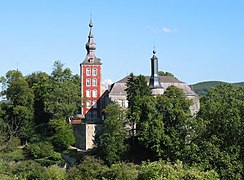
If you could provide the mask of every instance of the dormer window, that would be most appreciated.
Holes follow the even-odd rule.
[[[93,63],[94,59],[93,61],[93,58],[92,58],[88,59],[88,61],[89,63]]]

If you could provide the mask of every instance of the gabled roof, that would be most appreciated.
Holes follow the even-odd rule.
[[[186,95],[189,96],[197,96],[197,94],[185,83],[173,77],[167,76],[158,76],[160,77],[160,81],[162,85],[165,90],[170,86],[173,85],[183,90]],[[128,82],[129,76],[127,76],[112,84],[110,90],[110,94],[113,95],[126,95],[126,93],[125,89],[127,88],[126,85],[127,80]],[[150,77],[151,76],[145,76],[147,82],[149,83]]]
[[[167,83],[165,82],[172,83],[182,83],[182,82],[175,78],[170,76],[159,76],[160,78],[160,82],[163,83]],[[115,83],[126,83],[128,80],[130,76],[127,76],[118,81]],[[146,81],[149,82],[150,76],[145,76]]]

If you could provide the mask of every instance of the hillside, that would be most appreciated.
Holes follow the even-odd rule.
[[[207,94],[207,92],[208,92],[210,88],[223,84],[227,83],[228,82],[216,81],[205,81],[207,82],[202,82],[191,85],[190,86],[199,96]],[[232,83],[236,85],[244,86],[244,82],[241,82],[237,83]]]

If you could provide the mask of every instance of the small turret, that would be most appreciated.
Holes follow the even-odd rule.
[[[155,54],[156,54],[155,48],[154,47],[153,54],[153,55],[151,59],[151,74],[149,86],[152,91],[152,95],[157,96],[155,95],[162,94],[164,93],[164,89],[161,84],[160,79],[160,77],[158,75],[158,59]]]

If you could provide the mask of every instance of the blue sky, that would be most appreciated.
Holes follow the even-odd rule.
[[[173,73],[181,80],[190,84],[202,81],[213,80],[218,80],[230,82],[237,82],[244,81],[244,0],[238,0],[143,0],[95,0],[91,1],[85,0],[43,0],[39,1],[27,0],[0,0],[0,76],[4,75],[8,70],[18,68],[25,75],[38,71],[51,72],[54,61],[59,60],[72,70],[73,74],[79,74],[79,64],[84,60],[86,53],[85,46],[89,30],[88,24],[91,12],[93,19],[95,41],[97,45],[96,54],[103,61],[103,80],[108,79],[116,81],[133,72],[137,74],[150,75],[150,59],[152,55],[153,46],[155,46],[159,60],[159,69]]]

